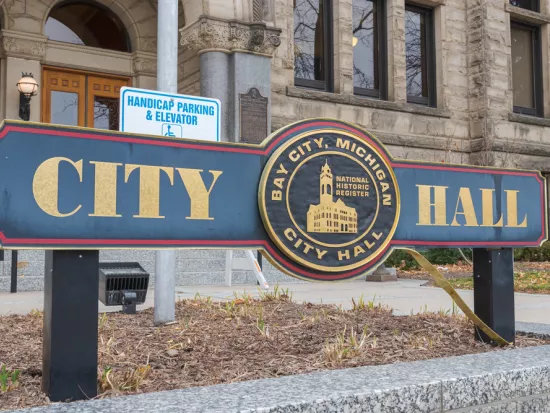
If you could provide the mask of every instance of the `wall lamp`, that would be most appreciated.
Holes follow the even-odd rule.
[[[32,73],[22,73],[22,77],[17,84],[18,89],[20,93],[19,116],[22,120],[29,121],[30,119],[30,105],[31,97],[36,95],[36,92],[38,88],[38,84],[34,78]]]

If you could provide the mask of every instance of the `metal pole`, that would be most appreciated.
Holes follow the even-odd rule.
[[[157,63],[157,89],[164,92],[177,93],[178,25],[178,0],[158,0]],[[157,325],[175,321],[175,278],[176,256],[175,251],[157,251],[156,256],[154,300],[154,322]]]
[[[17,274],[18,270],[17,266],[18,262],[18,251],[16,250],[12,250],[11,257],[11,293],[16,293],[17,291]]]
[[[263,257],[261,253],[259,252],[261,251],[257,251],[257,261],[259,265],[261,270],[263,271]]]

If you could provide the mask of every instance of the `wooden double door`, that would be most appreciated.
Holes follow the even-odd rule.
[[[42,122],[48,123],[113,130],[119,130],[119,103],[120,89],[124,86],[130,86],[130,79],[121,77],[105,76],[93,73],[46,67],[43,69],[42,112]]]

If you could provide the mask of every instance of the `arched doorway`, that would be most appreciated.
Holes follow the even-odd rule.
[[[95,3],[68,1],[56,5],[51,11],[45,24],[45,34],[51,40],[83,45],[125,52],[130,52],[131,50],[129,39],[123,24],[117,16],[109,9]]]
[[[43,67],[42,122],[102,129],[118,130],[119,98],[121,87],[130,85],[130,78],[83,71],[72,70],[54,67]],[[128,54],[131,50],[129,37],[120,19],[110,9],[91,2],[67,1],[58,4],[52,9],[44,26],[44,31],[50,42],[62,42],[81,46],[105,49]]]

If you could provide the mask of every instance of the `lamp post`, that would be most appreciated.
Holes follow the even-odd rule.
[[[19,116],[22,120],[26,121],[30,121],[30,103],[32,96],[35,96],[38,88],[38,83],[34,78],[32,73],[22,73],[22,77],[17,84],[18,89],[20,93]]]

